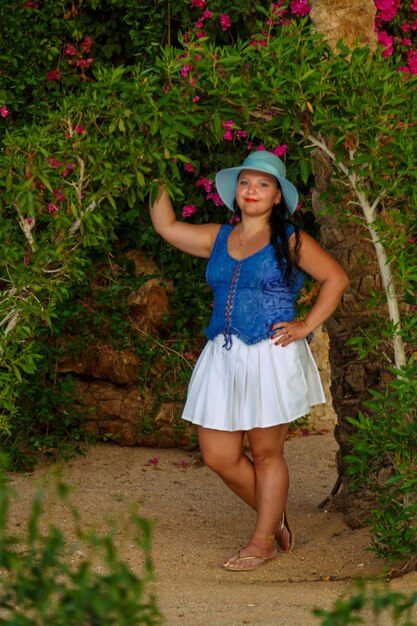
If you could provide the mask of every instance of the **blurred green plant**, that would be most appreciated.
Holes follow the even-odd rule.
[[[391,590],[388,586],[378,582],[359,579],[350,587],[343,597],[337,600],[331,610],[315,609],[313,614],[320,619],[321,626],[348,626],[354,624],[368,624],[371,617],[373,624],[389,623],[393,626],[416,626],[417,592],[406,594]]]
[[[42,494],[38,493],[33,499],[31,513],[27,523],[26,534],[12,535],[9,530],[9,510],[12,494],[2,471],[0,494],[0,566],[2,573],[0,580],[0,624],[7,626],[35,625],[40,626],[77,626],[81,625],[120,626],[156,625],[163,623],[155,598],[148,592],[153,576],[151,553],[151,530],[149,522],[132,513],[130,520],[133,528],[132,540],[143,556],[143,573],[139,575],[132,571],[118,553],[114,531],[104,534],[83,530],[79,511],[69,502],[69,487],[61,484],[57,486],[57,493],[61,504],[66,506],[68,515],[73,522],[75,540],[70,541],[59,527],[52,525],[45,530],[44,518],[45,506]],[[74,545],[78,547],[74,557]]]

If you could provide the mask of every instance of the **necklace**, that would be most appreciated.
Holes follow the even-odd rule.
[[[240,235],[240,229],[238,232],[239,245],[237,247],[238,252],[252,240],[260,233],[262,232],[267,225],[266,222],[263,226],[252,235],[245,240],[243,242]]]

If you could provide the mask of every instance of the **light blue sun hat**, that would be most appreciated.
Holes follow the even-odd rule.
[[[230,210],[235,211],[234,203],[235,199],[237,182],[239,174],[242,170],[249,169],[269,174],[275,177],[279,182],[286,205],[290,214],[294,213],[298,205],[298,192],[295,186],[291,182],[286,179],[286,167],[280,158],[268,151],[256,151],[249,154],[243,162],[241,166],[220,170],[216,175],[215,181],[217,192],[224,203]]]

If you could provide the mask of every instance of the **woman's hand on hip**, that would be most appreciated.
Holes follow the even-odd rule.
[[[294,320],[290,321],[279,322],[271,326],[273,333],[270,338],[274,340],[275,345],[280,345],[284,347],[297,340],[306,338],[310,333],[311,331],[304,320]]]

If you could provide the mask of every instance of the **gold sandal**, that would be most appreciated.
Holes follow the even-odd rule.
[[[290,526],[288,518],[287,510],[285,508],[282,516],[281,525],[279,531],[276,536],[276,542],[281,551],[286,552],[290,552],[293,550],[295,539],[295,535],[293,531]],[[285,528],[289,536],[289,543],[284,543],[282,539],[282,532]]]

